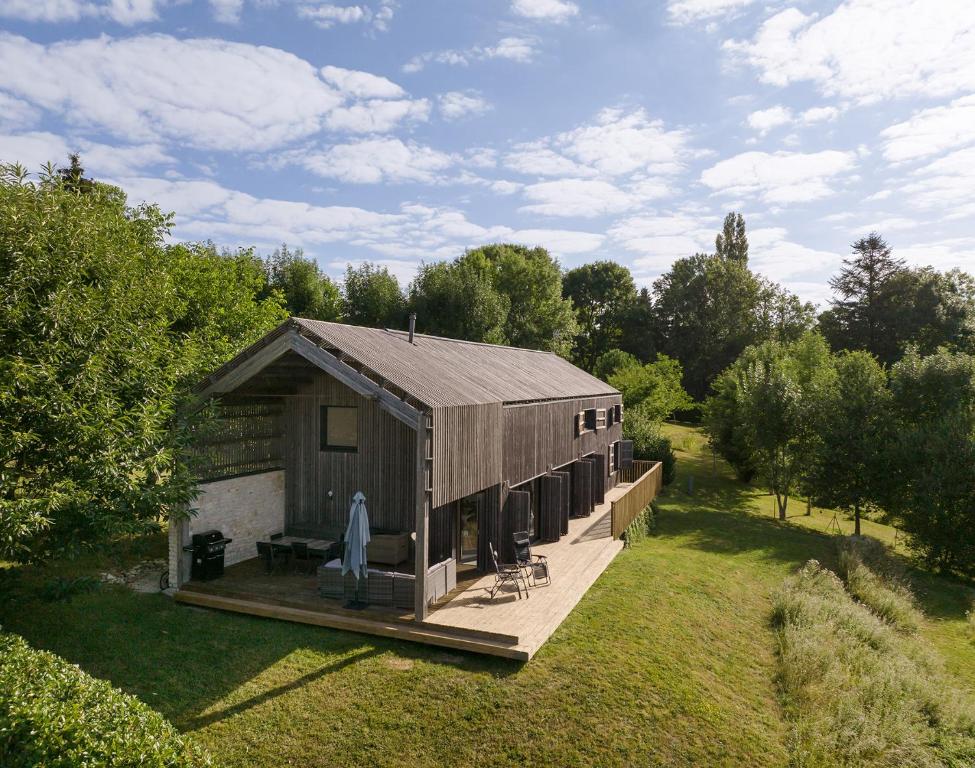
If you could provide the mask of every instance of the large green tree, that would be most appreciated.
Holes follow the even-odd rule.
[[[418,328],[453,337],[552,351],[564,355],[568,355],[575,330],[571,304],[561,296],[561,272],[558,264],[544,248],[507,244],[494,244],[470,250],[453,261],[422,266],[410,290],[410,307],[418,316]]]
[[[608,377],[608,383],[622,393],[624,406],[629,410],[639,407],[654,421],[660,422],[672,416],[676,411],[685,410],[693,406],[693,402],[682,386],[682,370],[679,362],[662,354],[655,361],[642,365],[626,365]]]
[[[275,298],[258,300],[263,283],[261,266],[246,253],[224,259],[208,247],[165,246],[170,218],[154,206],[128,207],[122,190],[95,182],[83,185],[50,169],[32,182],[21,167],[1,166],[0,171],[0,556],[41,557],[55,550],[97,542],[117,534],[150,529],[162,517],[181,510],[193,495],[194,479],[185,455],[193,425],[177,416],[188,393],[187,384],[272,327],[284,314]]]
[[[397,279],[387,268],[366,261],[357,266],[347,265],[342,294],[342,314],[345,322],[350,324],[371,327],[403,327],[406,311],[406,301]]]
[[[931,565],[968,574],[975,574],[975,356],[943,350],[923,357],[914,348],[910,350],[891,370],[891,387],[894,405],[893,437],[883,457],[888,480],[884,487],[886,508],[910,537],[915,548]]]
[[[723,223],[722,232],[716,236],[715,247],[715,256],[736,261],[743,264],[747,264],[748,258],[748,244],[745,221],[741,213],[727,213]]]
[[[885,371],[873,356],[863,350],[839,354],[835,361],[835,376],[824,393],[817,417],[816,435],[818,439],[810,486],[821,505],[844,510],[852,514],[854,519],[854,535],[861,535],[861,514],[878,507],[882,485],[889,476],[889,469],[884,466],[882,455],[889,433],[891,411]]]
[[[588,371],[592,371],[599,356],[612,348],[618,348],[627,331],[625,324],[627,313],[637,300],[637,293],[631,273],[626,267],[611,261],[596,261],[568,271],[563,278],[563,295],[572,302],[578,323],[578,332],[574,341],[573,355],[576,363]]]
[[[268,289],[279,291],[284,298],[285,305],[292,316],[329,321],[337,321],[341,318],[342,302],[338,286],[322,271],[314,260],[305,257],[302,248],[290,249],[285,243],[268,258],[266,265]]]

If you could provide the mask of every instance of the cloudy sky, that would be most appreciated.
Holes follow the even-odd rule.
[[[753,267],[814,302],[828,299],[826,282],[855,238],[875,228],[911,263],[975,269],[975,7],[973,0],[668,0],[360,0],[358,5],[292,0],[0,0],[0,158],[34,167],[78,150],[90,173],[177,213],[174,236],[270,250],[280,242],[302,247],[335,276],[350,262],[379,260],[407,281],[418,263],[457,256],[467,247],[500,240],[545,245],[568,267],[606,257],[628,264],[640,284],[648,284],[676,258],[710,248],[725,211],[741,210],[748,220]]]

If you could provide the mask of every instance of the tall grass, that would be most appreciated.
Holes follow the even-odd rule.
[[[838,561],[839,574],[845,582],[848,592],[886,622],[903,631],[914,632],[921,626],[922,615],[916,606],[913,594],[903,580],[904,571],[899,561],[890,555],[883,543],[875,539],[852,537],[841,542]]]
[[[854,600],[838,576],[811,560],[796,575],[787,580],[774,598],[773,621],[777,636],[780,664],[779,681],[787,715],[792,725],[790,749],[792,766],[806,768],[840,766],[933,768],[937,766],[969,766],[975,763],[975,709],[950,684],[939,659],[915,633],[905,632],[873,611],[873,603],[889,614],[901,614],[900,587],[895,588],[896,597],[882,595],[886,583],[861,562],[852,565],[853,581],[867,598]]]

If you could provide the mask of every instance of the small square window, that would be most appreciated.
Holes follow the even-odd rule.
[[[597,426],[597,420],[596,409],[586,409],[584,412],[584,426],[586,431],[596,430]]]
[[[358,421],[357,406],[321,406],[321,422],[320,449],[323,451],[358,452]]]
[[[603,429],[607,427],[607,409],[597,409],[596,414],[596,429]]]

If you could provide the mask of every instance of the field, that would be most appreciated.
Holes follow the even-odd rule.
[[[525,665],[394,641],[178,606],[164,596],[138,594],[110,586],[68,599],[44,600],[39,592],[55,576],[95,569],[93,559],[65,567],[5,569],[0,623],[146,701],[210,749],[219,763],[232,766],[425,765],[786,765],[789,734],[776,684],[775,640],[770,622],[772,593],[810,557],[830,566],[836,559],[836,539],[826,532],[834,513],[820,510],[806,518],[804,501],[792,500],[788,522],[774,520],[769,496],[734,481],[724,463],[713,460],[699,431],[673,425],[667,428],[679,449],[679,477],[663,496],[656,535],[622,553],[536,657]],[[945,656],[950,673],[967,685],[975,679],[975,637],[966,616],[974,594],[969,586],[919,572],[911,572],[925,618],[919,632]],[[893,543],[894,530],[869,521],[864,532]],[[838,522],[848,534],[852,525],[841,518]]]

